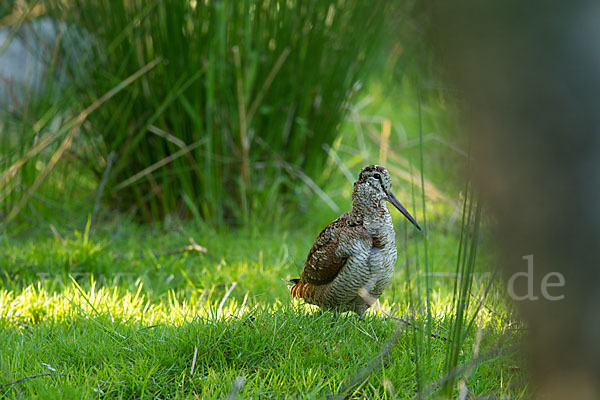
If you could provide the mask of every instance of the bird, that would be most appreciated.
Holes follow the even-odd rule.
[[[418,230],[422,230],[418,223],[394,195],[391,189],[391,177],[386,168],[378,165],[368,165],[362,169],[357,180],[353,183],[352,210],[343,214],[324,229],[317,237],[309,252],[300,278],[290,280],[290,293],[292,298],[301,298],[307,303],[319,306],[323,309],[338,312],[354,311],[362,318],[368,308],[380,297],[391,278],[397,257],[394,226],[386,202],[390,203],[402,213]]]

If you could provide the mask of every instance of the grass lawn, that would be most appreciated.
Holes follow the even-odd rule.
[[[438,260],[432,282],[431,324],[423,325],[422,318],[412,321],[422,329],[411,328],[383,314],[406,317],[419,312],[409,303],[416,290],[407,288],[407,269],[400,267],[382,297],[381,312],[370,312],[362,320],[351,314],[335,315],[289,299],[285,279],[298,276],[305,255],[317,231],[314,223],[294,230],[257,232],[240,231],[220,232],[193,225],[149,228],[124,221],[104,222],[93,236],[82,232],[38,232],[37,237],[2,237],[0,249],[3,276],[0,300],[0,386],[34,375],[49,374],[0,388],[0,396],[8,398],[222,398],[237,390],[242,398],[288,397],[321,398],[331,395],[358,398],[410,398],[435,391],[443,376],[448,342],[424,334],[428,329],[447,337],[451,326],[451,284],[442,272],[454,271],[455,237],[441,232],[430,232],[431,259]],[[515,346],[520,338],[503,316],[506,309],[489,294],[486,308],[480,314],[460,355],[461,365],[468,365],[475,356],[482,361],[461,374],[471,395],[521,399],[526,393],[525,374]],[[192,238],[208,251],[184,250]],[[424,274],[409,259],[413,282]],[[399,235],[399,264],[403,264],[403,235]],[[393,213],[399,233],[403,231],[399,214]],[[412,232],[406,242],[419,242]],[[475,284],[473,292],[484,290]]]

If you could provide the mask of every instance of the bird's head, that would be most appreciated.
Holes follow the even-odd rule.
[[[375,200],[378,204],[382,200],[386,200],[396,207],[417,229],[421,230],[421,227],[394,195],[391,189],[391,178],[389,173],[386,168],[376,165],[370,165],[362,169],[358,179],[354,184],[354,188],[353,199]]]

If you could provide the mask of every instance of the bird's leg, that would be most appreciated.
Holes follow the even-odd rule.
[[[364,309],[359,315],[359,320],[363,320],[365,314],[368,309],[369,308]]]

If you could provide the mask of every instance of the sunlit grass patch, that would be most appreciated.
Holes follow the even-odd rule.
[[[246,300],[240,306],[235,298],[223,298],[222,304],[214,300],[213,290],[199,291],[188,293],[172,290],[167,292],[165,301],[152,302],[143,288],[143,283],[139,279],[133,291],[117,286],[97,286],[93,280],[86,286],[90,289],[84,290],[71,276],[72,282],[63,286],[61,291],[49,291],[40,283],[27,286],[18,294],[13,291],[0,290],[0,300],[1,318],[8,322],[24,325],[35,324],[45,321],[60,322],[77,317],[94,321],[98,318],[107,318],[144,324],[164,323],[177,324],[188,322],[198,317],[219,316],[245,312]]]
[[[1,317],[0,334],[3,351],[0,356],[1,384],[41,373],[65,374],[36,378],[26,383],[0,389],[5,394],[43,393],[68,394],[76,393],[80,397],[97,397],[99,392],[115,398],[197,396],[207,398],[222,398],[229,393],[236,377],[243,376],[242,397],[261,396],[276,397],[297,396],[317,398],[340,393],[347,388],[358,397],[360,392],[372,398],[388,398],[391,388],[402,398],[414,397],[415,365],[413,341],[417,331],[373,312],[361,320],[353,314],[338,315],[307,308],[297,303],[243,306],[231,300],[220,311],[218,302],[210,303],[203,310],[177,301],[147,307],[147,301],[138,294],[99,289],[82,292],[74,285],[62,293],[47,297],[30,289],[23,290],[20,304],[46,302],[65,312],[58,314],[46,314],[35,322],[21,323],[17,317],[5,316]],[[513,352],[505,341],[506,351],[488,360],[485,367],[474,371],[475,394],[514,395],[511,384],[522,378],[522,372],[508,368],[518,363]],[[445,341],[435,340],[427,360],[420,360],[433,383],[443,375]],[[375,366],[372,361],[398,328],[402,330],[398,340]],[[485,338],[481,346],[484,352],[497,343],[500,332],[485,327]],[[450,321],[436,317],[433,326],[440,331],[448,330]],[[369,367],[367,376],[356,381],[359,369]],[[2,294],[2,307],[12,300]],[[126,311],[108,312],[115,305]],[[504,380],[498,381],[496,374],[502,371]],[[463,355],[464,362],[471,358],[468,353]]]

